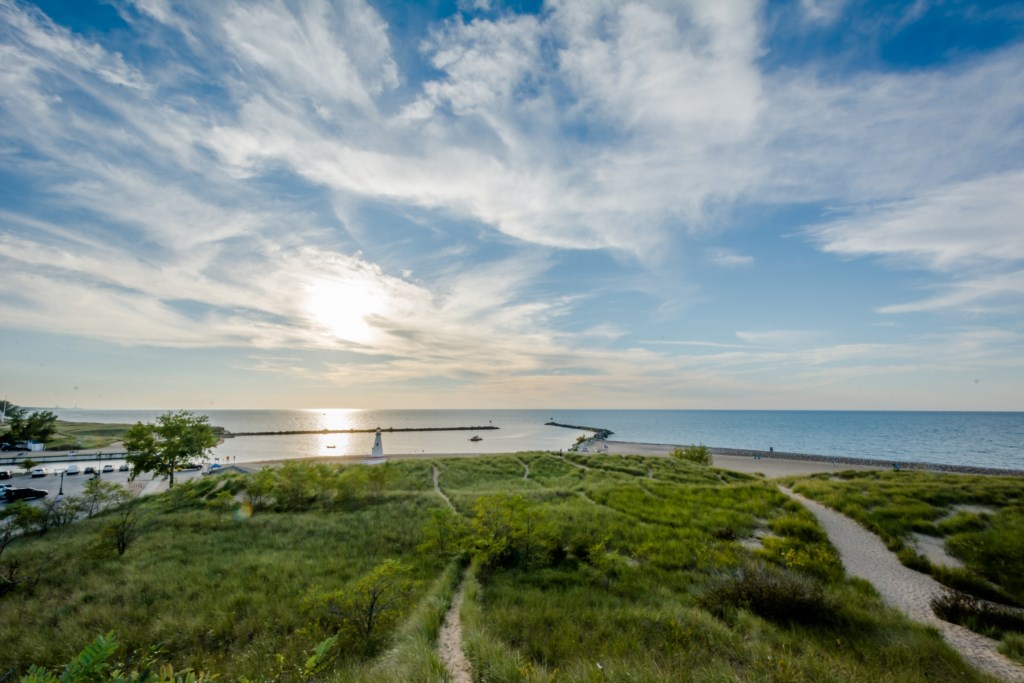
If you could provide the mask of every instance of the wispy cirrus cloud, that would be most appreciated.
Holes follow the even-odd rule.
[[[739,276],[761,256],[748,249],[691,247],[690,236],[711,232],[724,245],[731,212],[738,206],[828,203],[837,216],[806,233],[815,246],[839,257],[880,257],[887,264],[926,269],[945,281],[918,301],[882,306],[886,314],[1006,307],[1020,295],[1020,202],[1024,51],[1014,46],[944,68],[828,75],[812,66],[765,69],[763,7],[759,2],[556,2],[534,16],[504,12],[445,19],[426,30],[415,69],[396,55],[385,14],[362,0],[228,3],[138,1],[117,6],[137,35],[120,43],[74,33],[24,3],[0,0],[0,167],[29,189],[0,203],[0,263],[19,295],[0,301],[5,324],[131,345],[259,349],[263,371],[275,371],[274,350],[335,351],[344,356],[330,376],[348,385],[442,377],[463,388],[541,396],[554,372],[571,397],[596,386],[641,396],[660,384],[668,391],[751,391],[737,373],[765,374],[780,364],[838,371],[873,355],[905,368],[907,358],[891,346],[852,339],[813,351],[822,338],[800,330],[738,331],[741,343],[649,342],[656,350],[634,348],[629,326],[580,313],[590,296],[584,283],[555,292],[559,254],[580,250],[607,250],[612,276],[670,264],[689,251]],[[371,211],[383,206],[413,216],[400,239],[379,236],[393,227]],[[805,2],[810,23],[827,24],[844,10],[841,2]],[[685,287],[649,287],[651,308]],[[686,339],[689,319],[670,320],[669,337]],[[149,59],[139,45],[160,46],[160,59]],[[685,353],[695,343],[724,353]]]

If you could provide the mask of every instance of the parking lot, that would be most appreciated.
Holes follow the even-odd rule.
[[[0,482],[15,488],[31,488],[46,490],[49,494],[45,500],[57,495],[62,491],[65,496],[77,495],[81,493],[86,482],[93,478],[92,474],[64,475],[63,480],[59,474],[53,474],[54,469],[64,469],[64,465],[45,467],[48,473],[45,477],[32,477],[20,470],[12,472],[12,478]],[[141,474],[134,482],[129,482],[129,472],[119,472],[115,470],[120,463],[114,463],[115,471],[111,473],[100,473],[99,478],[105,481],[116,482],[141,494],[155,493],[167,489],[167,481],[162,477],[154,477],[148,473]],[[175,483],[182,482],[200,475],[200,471],[179,471],[175,475]],[[102,465],[93,465],[99,471]],[[80,469],[85,469],[80,465]]]

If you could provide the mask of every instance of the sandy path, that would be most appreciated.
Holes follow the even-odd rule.
[[[530,472],[528,463],[524,462],[524,461],[517,457],[516,460],[524,467],[524,471],[523,478],[525,480],[529,479]]]
[[[445,617],[438,639],[438,648],[441,659],[450,674],[452,683],[472,683],[471,666],[465,655],[462,645],[461,623],[460,612],[464,595],[464,580],[459,586],[453,597],[452,603]]]
[[[458,512],[452,502],[442,490],[439,485],[439,469],[435,464],[433,467],[433,483],[435,491],[439,496],[441,496],[448,506],[454,511]]]
[[[825,529],[831,542],[838,550],[844,566],[850,575],[866,579],[876,587],[886,603],[900,610],[911,619],[938,629],[947,642],[969,662],[980,670],[1008,681],[1024,681],[1024,668],[997,652],[995,641],[960,626],[946,622],[935,616],[931,608],[931,597],[941,594],[943,586],[930,577],[903,566],[895,554],[888,550],[878,537],[847,517],[784,487],[779,487],[784,493],[803,504],[818,520]]]

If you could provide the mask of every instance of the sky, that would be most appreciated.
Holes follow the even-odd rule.
[[[989,0],[846,1],[842,0],[509,1],[223,0],[0,0],[0,393],[19,405],[95,408],[562,408],[1024,410],[1024,3]]]

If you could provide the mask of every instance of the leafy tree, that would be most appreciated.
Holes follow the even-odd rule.
[[[543,564],[550,556],[556,545],[554,530],[551,524],[544,516],[541,509],[520,495],[499,495],[479,497],[474,506],[474,515],[470,522],[472,535],[471,542],[474,554],[484,568],[499,566],[519,566],[526,569]]]
[[[23,408],[7,403],[7,417],[9,421],[9,431],[0,438],[6,443],[12,443],[31,440],[45,442],[56,432],[57,415],[50,411],[37,411],[29,413]]]
[[[113,540],[119,555],[123,555],[128,547],[138,536],[137,526],[139,517],[136,504],[129,503],[121,507],[115,512],[112,520],[104,529],[104,536]]]
[[[458,552],[462,549],[468,530],[467,526],[462,517],[448,507],[432,509],[430,515],[424,526],[424,542],[417,547],[418,552],[434,553],[439,557],[445,557]]]
[[[175,471],[192,460],[200,458],[218,442],[206,416],[199,416],[185,410],[159,415],[156,424],[137,423],[128,430],[123,441],[128,454],[125,458],[132,467],[131,474],[132,478],[143,472],[152,472],[170,477],[169,487],[173,488]]]
[[[108,506],[127,501],[132,497],[132,493],[116,482],[105,481],[98,478],[88,480],[82,489],[81,506],[87,517],[92,517],[100,512]]]
[[[46,569],[52,565],[52,556],[47,557],[32,568],[26,569],[19,560],[2,559],[7,548],[16,537],[38,531],[45,515],[41,509],[21,501],[3,507],[0,511],[0,596],[3,596],[23,586],[31,589],[38,583]]]
[[[253,512],[264,509],[272,500],[276,482],[273,470],[266,468],[248,476],[245,481],[243,495]]]
[[[327,594],[320,599],[326,610],[325,622],[337,628],[337,633],[318,645],[316,653],[307,664],[307,668],[316,668],[325,664],[346,649],[353,646],[364,656],[371,656],[380,650],[385,643],[387,634],[404,613],[412,587],[412,581],[408,578],[409,568],[397,560],[389,558],[358,580],[350,588]]]

